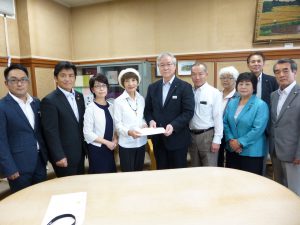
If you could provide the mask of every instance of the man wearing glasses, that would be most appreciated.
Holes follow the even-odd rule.
[[[164,127],[166,131],[162,134],[152,136],[155,156],[157,164],[157,169],[183,168],[187,166],[187,151],[191,138],[188,127],[188,123],[193,116],[195,103],[192,88],[192,86],[186,82],[176,77],[175,73],[176,69],[176,58],[170,53],[162,53],[157,58],[157,64],[162,75],[162,78],[149,86],[145,103],[145,118],[150,127]]]
[[[46,174],[47,152],[43,138],[42,138],[40,122],[40,102],[38,99],[31,97],[28,93],[29,81],[27,68],[19,64],[14,64],[5,69],[4,74],[5,80],[5,84],[9,91],[7,95],[2,99],[0,101],[0,174],[8,179],[10,188],[13,193],[29,186],[46,180]]]

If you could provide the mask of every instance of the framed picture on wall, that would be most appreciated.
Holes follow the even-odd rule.
[[[287,41],[300,40],[300,0],[257,0],[256,19],[255,25],[253,42],[258,43],[262,42],[263,43],[268,42],[268,43],[281,41],[282,42]]]
[[[195,60],[178,60],[178,75],[186,76],[191,75],[191,68],[192,66],[195,62]]]

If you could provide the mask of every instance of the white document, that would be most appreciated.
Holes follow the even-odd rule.
[[[141,133],[140,137],[141,136],[152,135],[158,134],[165,133],[165,129],[163,127],[160,127],[156,128],[142,128],[134,129],[137,131]]]
[[[57,216],[64,214],[72,214],[75,216],[76,220],[76,225],[83,225],[84,221],[85,212],[86,204],[86,199],[87,193],[85,192],[76,192],[78,193],[73,193],[58,195],[53,195],[50,200],[46,213],[43,220],[42,225],[47,225],[51,220]],[[54,224],[64,225],[64,224],[68,225],[73,224],[69,222],[75,220],[71,218],[64,218],[56,221]]]

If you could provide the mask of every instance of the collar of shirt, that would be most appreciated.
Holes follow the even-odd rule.
[[[125,89],[123,92],[119,97],[121,99],[125,99],[130,98],[131,100],[131,98]],[[136,91],[135,99],[138,99],[140,95],[139,92]]]
[[[9,91],[10,96],[19,104],[30,104],[33,100],[33,99],[27,92],[27,99],[25,103],[24,102],[23,100],[17,97],[10,92]]]
[[[236,91],[234,88],[228,95],[223,98],[224,99],[228,99],[232,98]],[[223,91],[222,92],[223,94]]]
[[[257,78],[257,79],[259,82],[262,78],[262,72]]]
[[[295,81],[293,82],[289,85],[289,86],[282,90],[281,91],[279,87],[278,92],[279,95],[286,94],[284,95],[289,95],[291,91],[296,84],[296,81]]]
[[[198,92],[199,90],[199,92],[204,90],[208,87],[208,83],[206,81],[203,85],[198,88],[194,89],[196,88],[193,88],[194,92]]]
[[[164,78],[163,81],[163,85],[167,84],[168,82],[170,85],[170,87],[175,78],[175,75],[173,75],[173,77],[167,82],[165,82]]]
[[[58,87],[63,93],[66,97],[66,98],[73,97],[75,98],[75,92],[73,88],[71,91],[72,92],[69,92],[65,90],[58,86]]]

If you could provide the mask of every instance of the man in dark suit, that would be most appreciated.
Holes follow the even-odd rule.
[[[265,57],[262,52],[255,52],[248,55],[247,60],[247,64],[250,71],[255,74],[258,79],[257,88],[257,93],[256,95],[267,103],[270,109],[270,96],[272,92],[278,89],[278,84],[275,77],[263,73],[263,69],[265,62]]]
[[[297,65],[295,61],[290,59],[281,59],[273,66],[274,73],[279,84],[279,89],[271,94],[271,109],[270,144],[270,151],[279,162],[279,170],[275,171],[275,175],[276,181],[286,186],[300,196],[300,117],[300,86],[296,82]]]
[[[157,63],[160,72],[163,78],[149,86],[145,102],[145,118],[150,127],[164,127],[166,130],[165,134],[155,135],[152,138],[154,148],[154,152],[158,169],[179,168],[187,167],[187,150],[191,140],[189,129],[189,120],[193,117],[195,104],[192,86],[186,82],[179,79],[175,76],[176,64],[176,59],[171,53],[163,53],[157,57]]]
[[[255,74],[258,79],[257,86],[257,91],[256,96],[260,98],[266,102],[270,110],[270,97],[272,92],[278,89],[278,84],[275,77],[263,73],[263,69],[265,62],[265,57],[262,52],[254,52],[250,54],[249,54],[247,58],[247,64],[250,71]],[[278,169],[279,167],[279,162],[270,154],[271,159],[272,161],[272,165],[273,171]],[[263,172],[264,176],[266,173],[266,162],[268,157],[267,153],[264,160]],[[265,133],[266,135],[267,140],[269,136],[268,132],[268,129],[266,129]],[[267,148],[266,152],[269,152],[268,146]]]
[[[19,64],[14,64],[5,69],[4,74],[6,87],[8,88],[9,92],[4,98],[0,100],[0,173],[3,177],[7,177],[11,191],[15,192],[34,184],[45,181],[47,177],[46,173],[47,153],[41,130],[40,119],[40,101],[37,99],[32,97],[28,94],[29,80],[27,68]]]
[[[84,166],[85,146],[83,134],[83,117],[85,108],[83,95],[73,90],[77,73],[76,66],[68,62],[60,62],[55,66],[54,73],[54,78],[58,88],[46,96],[41,103],[41,109],[42,125],[46,141],[49,151],[49,157],[55,172],[58,177],[81,174],[84,174]]]

